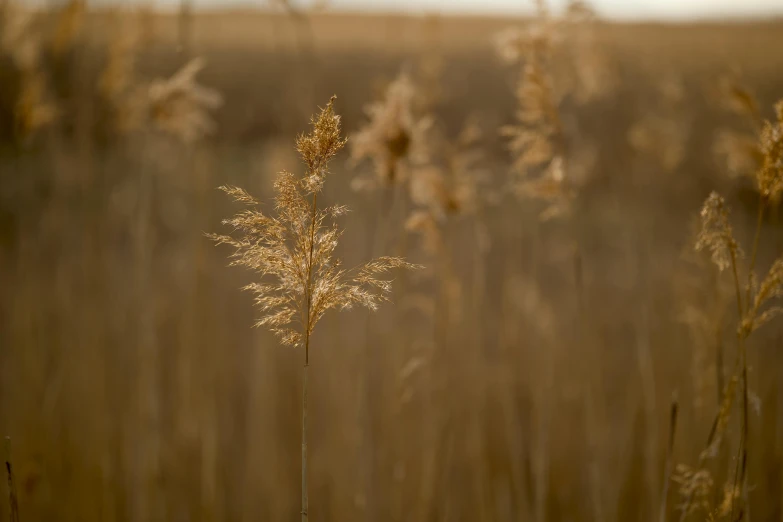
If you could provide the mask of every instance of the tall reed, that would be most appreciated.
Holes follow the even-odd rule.
[[[231,264],[245,267],[257,273],[261,280],[243,287],[255,295],[255,301],[262,313],[255,326],[266,326],[279,337],[281,344],[304,349],[302,388],[302,522],[309,520],[307,427],[308,423],[308,372],[310,364],[311,337],[317,322],[330,309],[347,309],[356,304],[375,311],[391,290],[391,282],[380,278],[392,269],[417,267],[397,257],[381,257],[347,271],[333,255],[342,232],[331,220],[347,213],[347,207],[335,205],[319,209],[318,200],[328,173],[328,164],[347,142],[340,134],[340,120],[333,110],[334,97],[312,122],[312,132],[298,136],[295,146],[307,168],[301,177],[283,171],[275,181],[277,218],[256,209],[260,204],[242,188],[220,187],[238,202],[252,207],[223,222],[241,233],[239,237],[208,234],[218,244],[224,243],[234,247]]]

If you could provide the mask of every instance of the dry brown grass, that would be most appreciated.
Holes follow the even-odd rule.
[[[259,276],[225,268],[225,256],[202,236],[231,211],[214,187],[243,186],[261,202],[284,194],[304,218],[253,207],[229,223],[240,227],[232,240],[253,271],[276,259],[263,238],[305,253],[315,219],[310,202],[295,196],[321,187],[317,132],[298,141],[308,177],[274,175],[298,161],[291,146],[317,102],[338,93],[342,127],[361,144],[356,161],[331,147],[330,177],[316,198],[325,209],[343,201],[352,207],[339,242],[317,252],[351,267],[383,253],[424,264],[426,269],[398,274],[390,305],[370,314],[326,314],[312,333],[308,390],[308,497],[314,521],[615,521],[712,517],[779,520],[783,517],[783,408],[780,322],[774,300],[780,293],[780,117],[771,110],[783,91],[780,24],[611,24],[577,9],[534,76],[526,47],[516,67],[505,66],[494,52],[495,35],[511,26],[526,32],[527,20],[313,14],[193,13],[184,50],[176,15],[84,11],[77,1],[55,13],[39,12],[11,31],[3,12],[0,82],[0,429],[14,440],[14,474],[21,522],[39,520],[120,522],[288,520],[301,510],[301,353],[277,347],[280,339],[255,324],[250,297],[236,291]],[[514,116],[521,106],[516,87],[543,78],[560,123],[551,150],[533,169],[523,171],[498,129],[513,126],[538,139],[546,119]],[[556,156],[562,156],[570,212],[561,219],[539,220],[551,201],[512,197],[509,179],[528,181],[548,172]],[[283,273],[272,294],[262,285],[261,306],[301,306],[314,286]],[[695,251],[688,225],[711,192],[705,240],[726,272]],[[348,296],[369,304],[348,279],[330,302],[339,308]],[[355,179],[373,181],[373,192],[351,190]],[[678,396],[675,432],[669,404],[674,391]],[[9,495],[0,495],[0,513],[10,512]],[[684,490],[666,486],[670,469]],[[323,262],[327,283],[339,267]],[[321,239],[339,234],[324,222]]]

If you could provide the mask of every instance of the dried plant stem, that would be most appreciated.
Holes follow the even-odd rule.
[[[724,353],[722,335],[722,323],[719,322],[716,327],[715,336],[716,340],[715,351],[716,360],[715,362],[716,380],[717,402],[719,408],[724,392]]]
[[[311,311],[312,303],[312,275],[313,253],[317,204],[317,193],[313,193],[313,198],[310,217],[310,241],[306,295],[306,322],[302,325],[305,333],[305,360],[303,368],[302,393],[302,437],[301,441],[302,453],[302,506],[301,510],[302,522],[307,522],[309,513],[308,478],[308,458],[307,435],[308,390],[309,349],[312,317]]]
[[[668,506],[668,494],[672,470],[673,456],[673,452],[675,439],[678,410],[678,402],[676,396],[672,398],[670,412],[669,433],[666,458],[664,472],[664,479],[661,497],[661,504],[659,518],[659,522],[665,522],[667,518]]]
[[[739,276],[736,252],[730,248],[729,253],[730,264],[734,282],[738,315],[738,323],[741,324],[744,316],[741,289],[739,281]],[[731,375],[734,376],[741,369],[746,370],[744,354],[745,350],[744,338],[745,334],[739,329],[737,334],[738,346],[738,353]],[[713,443],[717,437],[721,413],[721,407],[716,414],[704,448],[709,448]],[[691,493],[686,497],[681,511],[680,522],[684,521],[690,512],[690,508],[695,494]],[[707,458],[707,453],[703,451],[699,458],[699,469],[704,469]],[[723,392],[723,396],[732,392],[730,383],[726,383],[726,388]],[[747,392],[745,384],[743,381],[743,390],[746,399]],[[732,495],[732,522],[733,522],[734,500]],[[743,409],[747,401],[743,400]],[[745,421],[744,428],[748,427]],[[743,371],[743,377],[747,372]],[[742,449],[742,440],[740,446]]]
[[[747,366],[744,340],[745,336],[744,332],[740,329],[737,334],[739,352],[738,356],[742,374],[743,404],[742,423],[743,427],[740,442],[738,449],[738,455],[742,455],[742,474],[744,479],[745,460],[747,455],[746,450],[746,438],[748,425],[747,412]],[[731,250],[731,263],[732,271],[735,287],[738,311],[738,324],[742,325],[744,315],[744,311],[738,273],[736,254],[734,250]],[[735,499],[734,493],[738,484],[740,464],[740,459],[738,459],[734,482],[732,492],[732,497],[731,520],[734,521]],[[757,242],[755,243],[753,257],[755,258],[757,247]],[[755,238],[758,240],[758,230]],[[752,263],[749,271],[752,272]],[[761,216],[758,223],[761,224]]]
[[[731,249],[730,254],[731,264],[733,279],[735,287],[737,310],[738,308],[738,321],[741,325],[744,315],[743,308],[743,303],[742,299],[741,288],[739,280],[736,252]]]
[[[5,464],[6,468],[9,492],[10,522],[19,522],[19,516],[18,499],[15,484],[13,470],[11,455],[11,438],[7,436],[5,440],[6,452]]]
[[[240,187],[219,187],[237,201],[254,208],[223,221],[244,235],[238,238],[229,235],[207,234],[215,243],[233,245],[232,264],[250,268],[260,276],[260,281],[243,287],[255,293],[257,306],[265,313],[255,324],[267,327],[280,337],[281,344],[304,348],[302,404],[302,522],[309,518],[307,434],[309,351],[312,332],[319,319],[330,309],[346,309],[358,304],[374,311],[391,290],[391,281],[380,278],[395,268],[419,268],[397,257],[381,257],[349,270],[342,269],[341,261],[333,256],[341,231],[332,220],[346,212],[346,207],[339,205],[317,209],[317,195],[322,190],[328,170],[328,163],[346,143],[340,135],[340,119],[333,111],[334,96],[311,122],[312,132],[297,136],[296,148],[307,167],[306,175],[299,177],[287,171],[280,172],[275,184],[277,216],[270,216],[258,210],[259,202]]]
[[[741,486],[744,505],[738,514],[738,520],[742,519],[747,507],[747,491],[745,485],[745,480],[747,465],[747,447],[749,426],[748,413],[747,355],[744,341],[747,334],[742,328],[738,333],[739,355],[742,374],[742,430],[738,452],[732,496],[732,516],[730,520],[734,521],[735,495],[736,488]],[[745,300],[746,306],[750,310],[753,275],[757,258],[764,215],[765,203],[763,195],[761,195],[759,201],[756,226],[748,272],[748,282],[746,287]],[[744,317],[743,307],[740,293],[735,256],[732,252],[732,265],[738,302],[739,322],[741,327]]]
[[[309,364],[306,362],[303,368],[302,395],[302,439],[301,443],[302,459],[302,505],[301,518],[302,522],[307,522],[308,518],[309,499],[308,496],[308,480],[307,478],[308,464],[307,429],[308,397],[308,372]]]
[[[750,300],[752,288],[751,284],[759,247],[765,207],[764,201],[762,195],[759,202],[756,227],[749,266],[748,269],[748,284],[746,288],[745,301],[748,307],[750,305]]]

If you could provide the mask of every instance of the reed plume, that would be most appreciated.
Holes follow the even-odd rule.
[[[370,104],[364,109],[370,121],[352,137],[351,160],[356,163],[368,158],[372,160],[376,173],[375,179],[357,177],[351,185],[356,189],[371,189],[381,186],[388,186],[406,179],[410,165],[420,161],[426,154],[426,134],[432,124],[432,118],[417,110],[418,89],[409,75],[403,72],[387,87],[384,99]]]
[[[706,461],[717,454],[730,419],[738,386],[741,390],[741,434],[738,448],[733,482],[727,489],[732,521],[742,519],[747,511],[747,452],[749,424],[748,412],[751,393],[748,389],[746,340],[757,329],[783,313],[783,308],[774,302],[783,296],[783,255],[774,262],[763,280],[759,284],[754,273],[763,223],[764,211],[770,202],[777,201],[783,189],[783,101],[776,105],[776,122],[762,122],[758,146],[762,159],[755,177],[759,197],[758,218],[747,271],[747,283],[743,285],[740,279],[740,262],[743,252],[733,233],[726,204],[723,198],[714,192],[707,199],[701,211],[702,228],[695,245],[696,250],[710,251],[712,260],[721,272],[730,267],[735,289],[738,318],[736,332],[738,350],[733,371],[725,387],[720,407],[716,416],[704,450],[699,457],[699,471],[705,470]],[[754,99],[741,90],[733,90],[735,105],[751,116],[757,113]],[[689,514],[695,498],[694,489],[685,489],[683,519]],[[739,510],[735,519],[735,511],[739,504]],[[726,511],[720,507],[715,513]]]
[[[53,124],[58,115],[58,109],[52,98],[48,85],[48,79],[43,61],[42,36],[35,28],[34,12],[13,2],[7,2],[0,6],[0,54],[9,57],[14,70],[14,79],[16,83],[16,98],[13,109],[15,135],[21,140],[26,140],[36,133]]]
[[[311,120],[312,131],[297,138],[296,148],[306,166],[305,174],[300,177],[288,172],[282,172],[276,181],[275,216],[268,215],[257,209],[259,202],[239,187],[220,187],[237,202],[253,207],[223,222],[238,231],[238,236],[209,234],[210,238],[217,243],[234,246],[231,265],[243,266],[257,273],[260,280],[243,287],[255,295],[255,302],[262,314],[255,325],[268,328],[277,335],[282,345],[304,348],[302,407],[302,521],[308,520],[307,451],[307,386],[311,335],[318,322],[329,309],[345,310],[357,304],[374,311],[381,302],[387,300],[392,283],[382,276],[395,268],[417,268],[399,257],[380,257],[351,270],[343,269],[334,253],[342,232],[331,220],[346,213],[348,209],[340,204],[319,209],[317,202],[328,173],[328,163],[345,146],[346,140],[340,136],[340,120],[333,110],[334,96],[317,117]]]
[[[729,176],[735,177],[753,177],[759,170],[764,160],[764,153],[761,148],[758,138],[758,134],[764,124],[756,97],[750,88],[741,82],[736,72],[726,74],[717,81],[714,95],[718,105],[726,111],[736,115],[742,124],[740,128],[724,128],[719,130],[715,138],[713,148],[714,153],[725,162]]]

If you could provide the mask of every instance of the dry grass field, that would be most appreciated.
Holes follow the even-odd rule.
[[[310,520],[317,522],[673,521],[726,520],[783,521],[783,318],[775,315],[783,289],[783,108],[773,109],[783,95],[783,21],[664,25],[604,23],[578,8],[562,19],[541,14],[532,20],[204,11],[185,18],[135,9],[93,12],[76,0],[52,11],[28,13],[8,0],[0,3],[0,434],[11,439],[4,457],[14,475],[0,497],[0,514],[14,522],[230,522]],[[265,217],[294,208],[293,240],[254,252],[272,228],[267,218],[254,217],[244,265],[282,275],[282,287],[261,289],[318,310],[318,256],[323,243],[349,268],[381,256],[399,256],[423,268],[391,271],[390,300],[371,312],[360,306],[330,312],[305,332],[309,355],[307,424],[309,509],[302,515],[302,403],[304,346],[283,346],[267,326],[252,327],[264,315],[241,288],[261,279],[253,270],[229,266],[231,249],[204,236],[233,233],[222,221],[241,210],[217,186],[240,186],[258,199]],[[347,144],[331,161],[323,190],[307,188],[324,177],[324,132],[334,130],[328,113],[301,159],[294,144],[332,97]],[[335,219],[342,235],[335,246],[296,198],[276,207],[272,199],[294,186],[322,205],[346,204],[352,211]],[[356,291],[336,286],[331,306],[366,303]],[[309,178],[274,185],[281,170]]]

